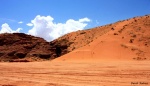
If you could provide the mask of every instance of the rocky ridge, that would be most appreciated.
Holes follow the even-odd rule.
[[[13,33],[11,34],[7,33],[3,33],[5,34],[0,34],[0,61],[9,61],[11,62],[16,61],[14,62],[18,61],[20,62],[24,61],[22,62],[34,61],[38,61],[49,60],[60,56],[61,55],[62,55],[68,51],[66,50],[68,46],[67,44],[63,45],[64,44],[58,43],[61,45],[50,43],[41,38],[37,37],[36,37],[22,33]]]

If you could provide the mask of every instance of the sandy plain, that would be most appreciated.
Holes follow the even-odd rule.
[[[109,61],[91,62],[86,62],[82,63],[76,62],[54,62],[47,61],[43,62],[39,62],[19,63],[0,63],[0,86],[150,86],[150,65],[149,61]]]

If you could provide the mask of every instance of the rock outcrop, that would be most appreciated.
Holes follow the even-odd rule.
[[[44,39],[37,37],[36,37],[22,33],[13,33],[11,34],[7,33],[3,33],[5,34],[0,34],[0,61],[5,61],[16,62],[20,62],[37,61],[48,60],[53,59],[62,55],[68,52],[67,49],[68,46],[70,46],[66,43],[58,43],[61,41],[57,42],[53,42],[55,43],[51,42],[51,43],[44,40]],[[64,42],[66,42],[65,40]]]

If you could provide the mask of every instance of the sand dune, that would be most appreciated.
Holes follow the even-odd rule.
[[[62,56],[61,57],[54,60],[55,61],[81,61],[85,62],[88,61],[92,62],[93,61],[110,60],[150,60],[150,27],[150,16],[145,16],[141,17],[137,17],[122,21],[117,22],[108,26],[105,26],[105,28],[107,28],[112,29],[106,33],[102,35],[97,37],[96,39],[91,39],[94,40],[90,43],[84,46],[74,50],[74,51]],[[92,29],[95,30],[97,29]],[[79,40],[78,38],[77,40]],[[86,40],[85,38],[84,40]]]

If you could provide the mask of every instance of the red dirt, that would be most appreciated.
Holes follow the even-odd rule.
[[[150,65],[149,61],[102,61],[98,63],[82,63],[84,62],[78,63],[72,63],[74,62],[68,63],[63,63],[53,62],[47,61],[49,62],[39,62],[19,63],[10,63],[4,62],[6,63],[0,63],[0,86],[149,86],[150,82]],[[136,84],[133,83],[138,83]]]

